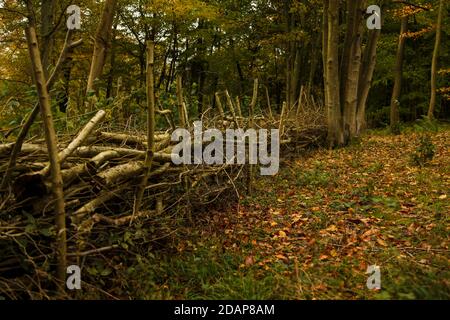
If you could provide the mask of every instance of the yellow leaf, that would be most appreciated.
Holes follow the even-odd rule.
[[[387,247],[388,245],[385,241],[379,238],[378,237],[377,242],[378,244],[382,246]]]
[[[281,238],[285,238],[287,236],[285,232],[283,231],[279,231],[279,237]]]
[[[277,254],[276,256],[278,259],[287,261],[289,259],[285,256],[280,254]]]

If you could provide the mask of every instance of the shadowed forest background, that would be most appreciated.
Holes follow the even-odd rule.
[[[106,1],[0,0],[0,299],[132,299],[450,299],[449,249],[449,189],[450,19],[447,1],[229,0]],[[175,166],[170,163],[171,133],[180,127],[192,130],[192,122],[201,119],[208,128],[279,129],[282,139],[280,173],[273,177],[260,177],[255,165]],[[66,266],[77,265],[82,268],[82,291],[65,289]],[[369,291],[366,287],[368,265],[381,265],[382,290]],[[69,5],[81,7],[81,30],[68,30]],[[375,16],[367,11],[369,5],[380,5],[382,29],[369,30],[365,22]]]

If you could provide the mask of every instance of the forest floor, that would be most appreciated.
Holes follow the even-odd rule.
[[[383,131],[372,131],[346,148],[335,150],[316,150],[294,160],[285,160],[277,177],[259,178],[252,196],[242,197],[239,205],[225,212],[221,210],[214,210],[197,218],[195,224],[180,231],[172,254],[156,254],[148,263],[152,266],[132,285],[142,298],[153,299],[398,299],[450,299],[449,197],[450,183],[450,127],[429,134],[437,150],[434,159],[426,166],[418,167],[411,164],[411,155],[417,147],[420,133],[410,130],[398,136],[392,136]],[[368,278],[367,269],[369,265],[379,265],[381,272],[381,290],[369,291],[366,284]]]

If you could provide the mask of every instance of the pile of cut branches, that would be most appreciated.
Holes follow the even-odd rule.
[[[75,137],[58,137],[66,212],[68,264],[79,264],[80,260],[87,257],[105,259],[105,254],[114,254],[128,248],[124,235],[142,228],[152,229],[152,233],[141,245],[160,241],[175,234],[180,219],[193,221],[193,215],[213,203],[219,203],[224,197],[238,199],[240,194],[249,189],[250,166],[225,164],[220,166],[190,165],[174,165],[171,158],[172,147],[171,129],[154,133],[154,151],[152,163],[140,209],[133,210],[136,194],[146,170],[147,136],[134,132],[111,132],[103,123],[105,112],[100,110]],[[47,149],[44,140],[32,140],[24,143],[12,169],[8,164],[15,143],[0,144],[0,176],[5,177],[8,170],[9,182],[1,192],[0,207],[0,256],[4,257],[0,263],[0,280],[6,296],[17,299],[22,293],[27,296],[45,298],[48,292],[43,283],[50,280],[54,287],[64,286],[51,276],[55,267],[56,246],[54,240],[56,233],[53,212],[55,208]],[[224,116],[222,111],[217,114],[203,117],[204,127],[216,128],[223,132],[230,127],[281,129],[282,145],[307,147],[322,139],[325,131],[320,121],[299,121],[295,110],[284,110],[280,117],[262,117],[246,118],[231,112],[232,116]],[[173,119],[167,119],[169,124],[173,123]],[[188,126],[191,133],[194,129]]]

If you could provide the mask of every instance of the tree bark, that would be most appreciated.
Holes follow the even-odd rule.
[[[42,0],[41,7],[41,26],[40,30],[42,43],[41,50],[42,63],[44,71],[45,77],[48,78],[48,69],[50,65],[50,58],[52,54],[54,43],[53,30],[53,26],[54,12],[56,1],[54,0]]]
[[[177,87],[176,89],[177,91],[178,113],[179,115],[179,124],[181,128],[185,128],[187,124],[186,119],[186,117],[184,107],[183,87],[182,86],[182,79],[181,75],[177,75],[176,81]]]
[[[57,275],[59,280],[64,282],[66,275],[66,264],[67,244],[66,235],[65,208],[62,177],[58,154],[57,140],[51,110],[51,105],[42,64],[36,35],[35,26],[33,19],[29,18],[30,22],[26,30],[27,41],[32,65],[34,78],[39,98],[40,109],[44,125],[45,137],[50,161],[52,181],[52,187],[56,205],[55,207],[57,234],[57,254],[58,258]],[[32,12],[31,3],[29,0],[27,4],[30,13]]]
[[[150,172],[151,172],[153,158],[155,150],[154,151],[155,143],[154,139],[155,125],[155,105],[154,82],[154,44],[152,40],[147,43],[147,109],[147,150],[145,162],[145,172],[137,192],[134,206],[133,215],[137,214],[140,209],[145,189],[147,185]]]
[[[442,24],[443,16],[444,0],[440,0],[439,4],[439,8],[438,17],[436,28],[436,34],[435,45],[433,53],[431,73],[431,93],[429,106],[428,113],[428,118],[433,120],[434,116],[434,112],[436,103],[437,81],[437,69],[439,53],[441,42]]]
[[[369,33],[369,40],[364,52],[364,56],[362,61],[362,65],[360,71],[358,89],[358,105],[357,109],[356,130],[356,134],[359,135],[361,131],[365,129],[366,125],[366,118],[365,114],[367,101],[375,68],[376,64],[377,43],[380,36],[381,32],[380,30],[370,30]]]
[[[351,33],[351,39],[349,39],[350,50],[348,56],[342,57],[343,61],[348,60],[345,64],[347,70],[340,71],[346,76],[340,79],[346,84],[340,86],[345,97],[341,97],[341,101],[343,101],[344,117],[344,133],[347,140],[355,136],[357,131],[356,118],[358,102],[358,87],[360,78],[361,58],[361,33],[362,35],[361,11],[365,6],[365,1],[363,1],[358,5],[357,3],[353,9],[353,12],[349,12],[349,15],[354,15],[350,20],[349,18],[347,29],[354,29]]]
[[[328,133],[328,138],[329,146],[332,147],[344,145],[345,142],[342,127],[342,116],[340,102],[340,91],[339,68],[339,54],[338,50],[339,34],[339,0],[329,0],[328,13],[328,32],[326,62],[326,81],[325,85],[327,98],[327,111]]]
[[[216,92],[215,95],[217,110],[222,120],[225,120],[225,115],[223,110],[223,106],[221,101],[219,93]]]
[[[349,65],[352,61],[354,32],[355,34],[357,26],[356,22],[356,18],[358,6],[357,1],[347,1],[347,25],[343,49],[342,56],[340,64],[340,87],[341,105],[344,106],[345,104],[346,87],[349,69]]]
[[[110,45],[111,39],[114,16],[116,5],[116,0],[106,0],[104,6],[102,15],[101,20],[98,26],[95,37],[94,49],[92,58],[90,71],[88,79],[87,88],[87,93],[95,91],[95,80],[101,76],[105,63],[108,49]]]
[[[323,1],[323,5],[322,30],[323,28],[322,37],[322,59],[323,69],[324,89],[324,94],[325,106],[328,107],[327,82],[327,65],[328,43],[328,18],[329,0],[325,0]]]
[[[258,96],[259,80],[255,78],[254,83],[253,94],[251,103],[249,107],[249,129],[253,129],[254,125],[254,121],[255,109],[257,102]],[[251,196],[253,190],[254,170],[255,166],[250,164],[249,166],[248,181],[248,192]],[[249,162],[250,160],[250,153],[249,155]]]
[[[402,81],[403,71],[403,65],[405,45],[406,40],[405,33],[407,32],[408,24],[408,16],[404,16],[401,20],[401,28],[399,37],[397,53],[396,58],[395,70],[394,74],[395,74],[394,86],[391,99],[390,114],[390,125],[392,133],[399,133],[399,123],[400,119],[399,112],[399,100],[401,92]]]

